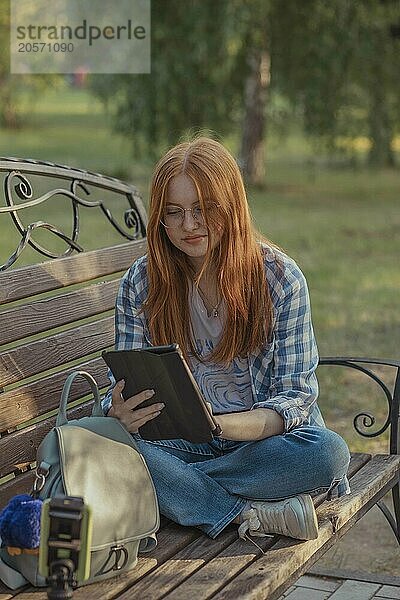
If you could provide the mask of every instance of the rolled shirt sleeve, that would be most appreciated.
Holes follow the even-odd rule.
[[[284,255],[285,259],[283,274],[273,282],[271,294],[275,307],[275,321],[272,345],[272,355],[268,368],[260,369],[266,381],[259,386],[256,401],[252,408],[269,408],[279,413],[284,420],[284,431],[288,432],[295,427],[306,424],[314,424],[311,416],[314,411],[320,415],[316,402],[318,395],[318,384],[315,372],[318,365],[318,352],[312,325],[309,293],[305,277],[294,261]]]

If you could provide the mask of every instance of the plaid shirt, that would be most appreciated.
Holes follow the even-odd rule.
[[[252,408],[268,408],[274,410],[280,414],[284,422],[285,433],[296,427],[303,425],[325,426],[320,410],[316,401],[318,394],[318,383],[315,373],[319,358],[312,325],[309,294],[305,278],[295,261],[279,250],[263,245],[265,272],[274,309],[274,322],[272,340],[259,351],[251,353],[248,357],[251,383],[254,402]],[[146,318],[140,309],[148,294],[147,263],[147,254],[135,261],[135,262],[122,278],[116,302],[115,326],[116,332],[115,349],[133,349],[152,345]],[[350,492],[346,476],[341,482],[334,482],[331,497]],[[110,371],[109,374],[112,385],[103,400],[103,408],[107,412],[111,405],[112,386],[116,383]]]
[[[311,321],[310,304],[306,280],[295,262],[281,251],[264,246],[265,270],[275,314],[272,341],[260,350],[248,355],[251,382],[254,401],[253,408],[261,407],[275,410],[284,418],[285,432],[304,424],[325,426],[316,401],[318,394],[318,384],[315,373],[318,362],[318,354]],[[139,311],[148,294],[147,266],[147,255],[137,260],[122,278],[117,298],[115,323],[116,335],[116,349],[133,349],[151,345],[151,340],[145,315]],[[111,389],[103,401],[104,408],[108,410],[111,404]]]

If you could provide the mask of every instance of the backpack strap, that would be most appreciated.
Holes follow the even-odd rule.
[[[56,423],[57,427],[64,425],[69,422],[68,421],[66,413],[67,405],[71,387],[74,380],[77,376],[81,376],[85,378],[90,385],[94,398],[94,403],[92,411],[92,416],[105,416],[101,404],[101,400],[97,384],[94,378],[88,373],[84,371],[73,371],[67,378],[64,384],[61,396],[59,411],[57,416]]]

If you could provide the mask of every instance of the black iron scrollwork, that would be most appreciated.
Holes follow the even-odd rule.
[[[389,441],[390,449],[390,454],[399,454],[399,443],[400,431],[399,427],[400,409],[400,361],[396,360],[378,359],[362,357],[363,358],[345,357],[325,357],[320,359],[319,365],[328,365],[343,366],[356,369],[362,372],[375,381],[384,392],[388,406],[388,413],[384,424],[376,431],[369,433],[364,430],[360,427],[369,428],[375,424],[375,417],[368,412],[364,412],[357,414],[354,418],[353,422],[355,429],[361,436],[370,438],[379,436],[389,428],[390,432],[390,437]],[[394,510],[394,515],[382,499],[376,503],[387,520],[399,544],[400,544],[400,490],[398,481],[392,488],[392,494]],[[362,366],[362,364],[367,364],[385,366],[391,367],[396,369],[396,374],[393,389],[392,393],[384,382],[371,370]]]
[[[327,365],[343,366],[358,370],[366,375],[374,381],[383,391],[388,407],[386,420],[380,428],[375,431],[369,432],[364,430],[374,426],[376,422],[376,417],[369,412],[364,411],[356,415],[353,420],[354,427],[358,434],[364,437],[369,438],[378,437],[386,431],[390,426],[390,433],[391,439],[390,443],[392,452],[397,452],[398,442],[397,438],[398,432],[398,416],[400,396],[399,375],[400,362],[396,361],[388,361],[379,359],[334,357],[320,358],[320,365]],[[358,363],[381,365],[397,367],[397,377],[393,393],[383,381],[370,369],[363,366]]]
[[[100,209],[114,229],[125,239],[132,241],[145,236],[146,216],[140,197],[136,189],[115,179],[80,170],[45,162],[33,161],[23,161],[19,159],[0,159],[0,170],[6,170],[3,165],[5,161],[13,163],[18,162],[18,166],[22,166],[22,170],[10,169],[4,181],[4,193],[6,206],[0,208],[0,213],[9,213],[21,237],[17,247],[5,263],[0,266],[0,271],[4,271],[15,263],[28,244],[42,255],[51,258],[59,258],[67,256],[73,252],[80,252],[84,250],[78,241],[80,230],[79,207]],[[25,225],[19,215],[25,210],[44,203],[57,196],[67,197],[71,201],[72,217],[72,233],[68,235],[49,222],[38,220]],[[122,195],[126,198],[129,208],[124,212],[123,221],[125,228],[119,223],[103,200],[89,200],[91,186]],[[33,187],[28,178],[28,174],[51,176],[66,180],[70,184],[65,187],[57,187],[36,198],[33,197]],[[66,243],[67,249],[57,254],[33,240],[33,233],[39,229],[46,230]],[[14,192],[21,202],[15,202],[13,196]],[[26,174],[22,172],[25,168]]]
[[[388,404],[388,412],[386,420],[381,428],[373,432],[362,431],[360,423],[361,421],[364,428],[369,428],[375,425],[376,420],[374,416],[366,412],[362,412],[355,416],[353,422],[355,430],[363,437],[376,437],[384,433],[390,425],[390,414],[392,399],[391,393],[386,385],[374,372],[359,365],[353,364],[347,365],[364,373],[376,382],[382,388]]]

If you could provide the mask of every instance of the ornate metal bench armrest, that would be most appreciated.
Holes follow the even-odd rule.
[[[358,422],[361,421],[364,427],[370,427],[374,425],[376,417],[366,412],[356,415],[353,421],[356,431],[361,435],[365,437],[374,437],[378,436],[390,426],[390,454],[398,454],[399,444],[399,416],[400,394],[400,361],[393,359],[378,359],[366,357],[320,357],[319,365],[331,365],[344,366],[356,369],[367,375],[375,381],[382,389],[387,399],[388,405],[388,415],[385,423],[379,430],[371,434],[361,430]],[[393,531],[399,544],[400,544],[400,494],[399,483],[397,479],[397,483],[392,487],[392,493],[394,508],[394,515],[382,499],[376,503],[387,520]],[[391,392],[384,382],[371,370],[363,366],[363,364],[370,365],[390,366],[397,369],[393,392]]]
[[[5,172],[4,187],[4,200],[0,195],[0,219],[5,214],[9,215],[21,237],[17,246],[4,264],[0,264],[0,271],[5,271],[15,263],[28,244],[40,254],[49,258],[61,258],[74,252],[83,252],[84,248],[79,244],[80,228],[80,210],[101,211],[112,228],[124,239],[134,241],[145,237],[146,233],[147,217],[140,193],[136,187],[112,177],[53,163],[31,159],[22,159],[11,157],[0,157],[0,176]],[[28,223],[31,217],[26,216],[27,222],[23,218],[25,209],[43,205],[43,213],[46,214],[44,203],[61,199],[66,197],[69,201],[72,233],[61,231],[54,224],[39,220]],[[34,239],[38,230],[46,230],[55,238],[63,239],[67,248],[60,252],[41,245]],[[110,208],[107,207],[107,193],[117,198],[124,198],[127,204],[123,214],[116,218]],[[47,191],[35,198],[34,190],[38,176],[45,182]],[[90,196],[96,190],[101,192],[98,200]],[[111,202],[114,211],[116,202]]]
[[[366,357],[321,357],[319,361],[319,365],[324,366],[324,365],[343,366],[355,369],[362,372],[376,382],[382,389],[386,397],[388,404],[388,415],[384,424],[379,430],[372,433],[367,433],[360,429],[359,422],[361,419],[363,427],[370,427],[374,425],[375,421],[375,417],[368,413],[361,413],[355,416],[353,422],[356,430],[362,437],[376,437],[380,435],[390,426],[390,454],[398,454],[399,442],[399,417],[400,395],[400,361],[393,359],[381,359]],[[392,392],[387,386],[374,372],[362,364],[372,365],[389,366],[397,369],[395,381]]]

